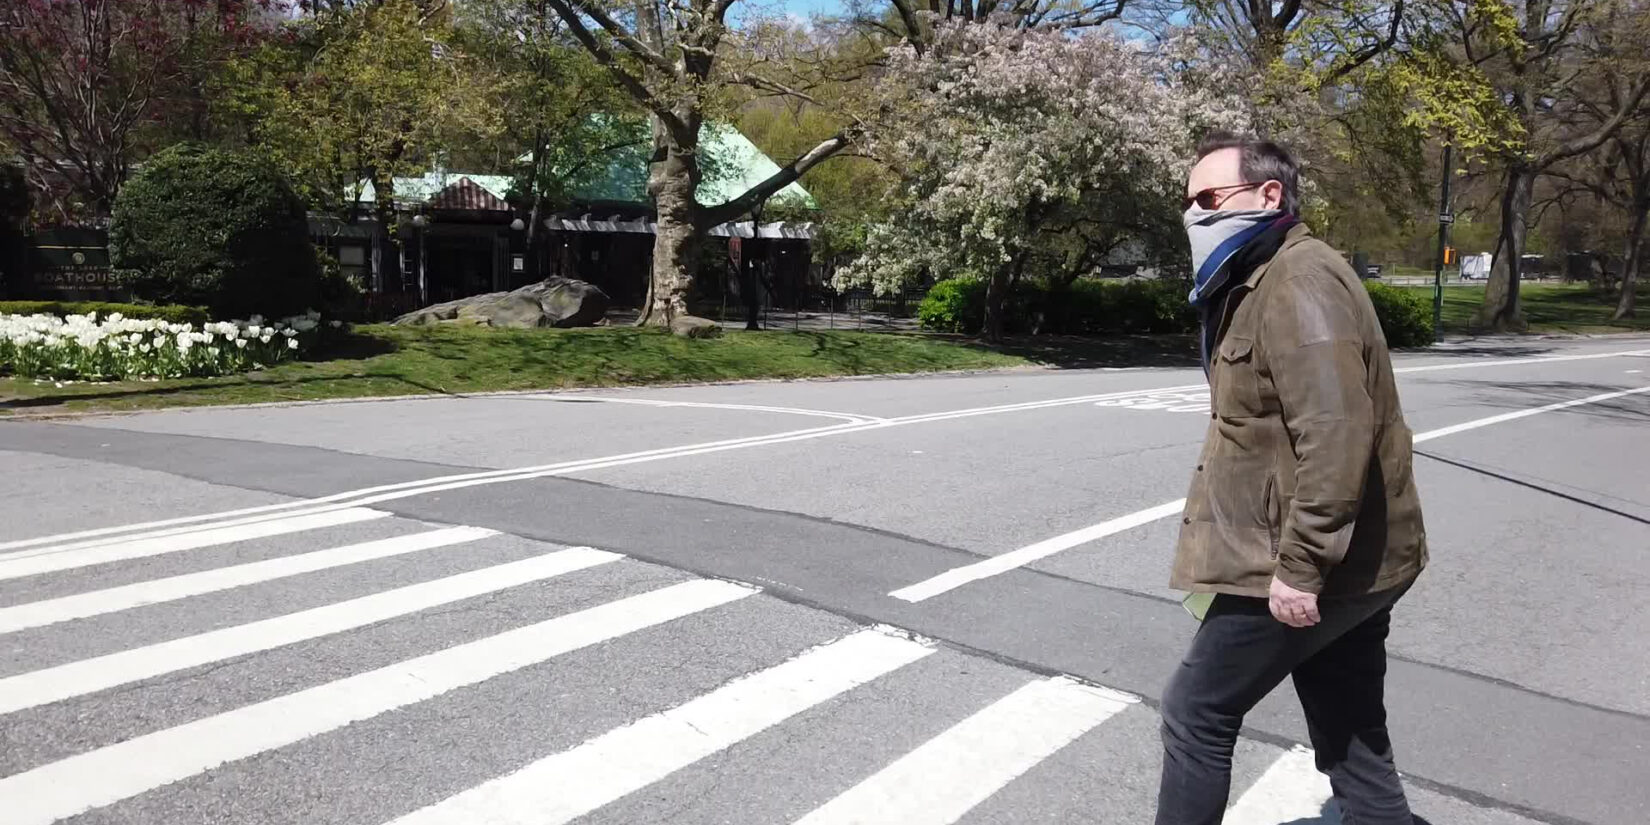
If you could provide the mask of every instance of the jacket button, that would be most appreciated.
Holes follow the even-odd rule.
[[[1217,414],[1215,412],[1211,411],[1211,419],[1213,419],[1217,418]]]
[[[1183,517],[1182,522],[1183,520],[1183,524],[1188,524],[1188,526],[1191,522],[1191,519],[1188,517]]]
[[[1204,470],[1204,466],[1203,464],[1199,464],[1196,468],[1197,473],[1198,472],[1203,472]]]

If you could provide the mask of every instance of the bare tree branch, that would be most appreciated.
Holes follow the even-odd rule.
[[[703,210],[699,220],[701,230],[731,221],[749,212],[781,190],[797,180],[806,172],[841,151],[851,143],[847,133],[839,133],[821,143],[745,193],[723,204]]]
[[[648,46],[594,3],[589,0],[550,0],[559,13],[571,3],[579,13],[589,17],[633,55],[660,71],[673,76],[677,74],[677,68],[673,62],[662,53]],[[564,13],[563,18],[571,27],[575,21]]]
[[[642,81],[623,67],[617,56],[610,50],[585,26],[578,13],[563,0],[547,0],[550,6],[562,17],[570,32],[634,99],[655,114],[661,117],[674,119],[674,114]]]
[[[1579,136],[1563,143],[1540,157],[1535,166],[1538,170],[1562,160],[1589,152],[1610,139],[1627,119],[1635,113],[1650,91],[1650,74],[1636,82],[1624,105],[1620,106],[1612,116],[1591,133]]]
[[[1346,63],[1330,71],[1323,81],[1324,85],[1332,85],[1371,60],[1390,50],[1396,45],[1405,11],[1405,0],[1396,0],[1392,8],[1390,25],[1386,38],[1357,51],[1348,58]]]

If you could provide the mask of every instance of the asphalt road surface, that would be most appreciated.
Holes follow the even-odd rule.
[[[1013,371],[961,376],[356,402],[0,422],[0,823],[363,823],[733,823],[1148,823],[1159,769],[1156,699],[1196,625],[1165,585],[1179,510],[1209,415],[1198,370]],[[1414,430],[1433,564],[1395,613],[1388,698],[1398,756],[1416,810],[1437,825],[1650,822],[1650,338],[1467,345],[1398,358],[1403,406]],[[1236,759],[1229,825],[1336,824],[1326,781],[1313,771],[1298,708],[1286,686],[1251,715]]]

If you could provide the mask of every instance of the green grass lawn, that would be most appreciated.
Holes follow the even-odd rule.
[[[1615,297],[1602,295],[1589,285],[1521,284],[1520,301],[1530,326],[1529,332],[1539,334],[1563,333],[1592,334],[1650,331],[1650,284],[1641,284],[1637,296],[1638,316],[1620,321],[1610,321],[1616,305]],[[1472,319],[1483,303],[1484,286],[1447,287],[1444,291],[1443,324],[1446,334],[1467,334],[1473,332]],[[1411,287],[1425,292],[1430,304],[1432,287]]]
[[[275,402],[396,395],[613,386],[767,378],[779,379],[1011,367],[1031,363],[1027,358],[927,336],[839,331],[759,332],[728,331],[720,340],[686,340],[661,331],[619,327],[578,330],[519,330],[453,327],[408,328],[376,325],[357,328],[341,345],[310,360],[284,364],[250,375],[215,378],[63,385],[16,378],[0,378],[0,415],[33,412],[113,411],[175,406]]]

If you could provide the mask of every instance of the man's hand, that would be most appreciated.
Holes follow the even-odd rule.
[[[1269,603],[1270,611],[1277,620],[1292,627],[1302,628],[1313,626],[1320,621],[1316,594],[1298,590],[1274,578],[1270,584]]]

